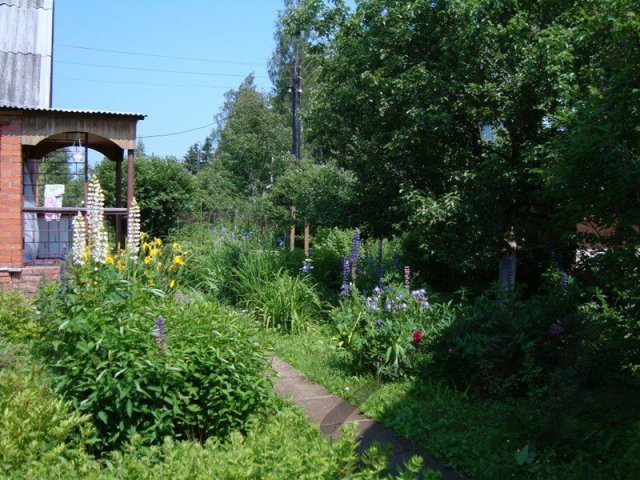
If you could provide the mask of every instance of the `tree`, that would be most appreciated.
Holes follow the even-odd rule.
[[[227,171],[237,190],[245,195],[254,196],[262,192],[268,184],[272,182],[272,178],[278,175],[289,160],[290,140],[290,131],[281,115],[272,109],[266,96],[257,91],[253,81],[253,77],[249,75],[237,90],[232,90],[226,93],[226,101],[222,111],[218,118],[216,159],[223,170]]]
[[[567,224],[582,222],[586,217],[601,226],[615,225],[615,235],[609,239],[597,238],[598,243],[609,242],[613,245],[625,244],[635,248],[640,239],[640,125],[640,17],[637,2],[632,0],[588,1],[577,16],[570,40],[573,46],[574,72],[570,86],[572,96],[552,120],[559,125],[558,154],[551,158],[546,179],[558,205],[558,217]]]
[[[327,226],[349,226],[355,194],[356,179],[353,174],[332,164],[316,164],[305,160],[289,169],[279,177],[269,192],[269,197],[273,203],[284,211],[282,218],[290,219],[289,208],[295,205],[297,212],[297,217],[301,223],[311,223],[314,227]]]
[[[193,174],[198,174],[205,165],[209,164],[213,157],[213,140],[211,134],[205,138],[204,142],[200,143],[198,142],[190,146],[183,158],[183,162],[187,169]]]
[[[402,222],[419,232],[426,259],[448,267],[450,272],[459,274],[488,267],[488,260],[500,261],[500,283],[509,290],[513,287],[516,251],[533,258],[554,240],[556,232],[550,220],[553,206],[545,194],[543,174],[548,153],[553,150],[558,128],[545,120],[564,104],[571,67],[570,49],[566,41],[577,3],[573,0],[524,2],[475,0],[461,1],[424,1],[362,0],[353,15],[344,20],[321,48],[322,70],[310,111],[305,118],[308,135],[342,166],[356,171],[362,192],[358,215],[376,233],[389,233],[390,226]],[[291,29],[309,28],[327,32],[327,18],[317,16],[317,2],[308,1],[290,19]],[[479,130],[484,124],[494,132],[492,141],[483,140]]]

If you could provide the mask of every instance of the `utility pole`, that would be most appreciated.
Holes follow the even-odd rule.
[[[298,161],[301,159],[301,134],[300,107],[301,89],[300,66],[300,59],[297,54],[294,59],[292,85],[291,83],[292,99],[292,126],[293,132],[292,153]]]

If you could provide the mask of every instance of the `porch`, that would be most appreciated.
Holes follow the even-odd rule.
[[[114,204],[105,210],[116,244],[122,246],[126,230],[126,216],[133,197],[136,124],[145,117],[139,114],[52,109],[4,107],[0,108],[0,287],[9,286],[19,288],[21,284],[29,283],[28,290],[33,290],[34,277],[41,276],[49,280],[57,275],[59,263],[72,248],[71,218],[79,213],[86,211],[89,176],[91,172],[88,157],[88,149],[96,150],[113,162],[115,184],[113,188],[115,193]],[[126,160],[126,204],[123,198],[123,165]]]

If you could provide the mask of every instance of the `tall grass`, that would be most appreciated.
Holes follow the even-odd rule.
[[[257,250],[243,256],[234,272],[233,288],[239,305],[250,310],[263,325],[268,328],[274,328],[290,332],[304,330],[307,324],[322,313],[322,305],[315,287],[306,277],[291,276],[284,266],[284,258],[277,252],[273,251]]]

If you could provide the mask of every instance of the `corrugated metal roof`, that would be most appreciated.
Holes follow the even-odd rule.
[[[0,51],[26,54],[41,55],[50,57],[52,53],[53,10],[37,8],[24,8],[0,4],[0,30],[4,34],[0,36]]]
[[[22,8],[34,8],[53,9],[53,0],[0,0],[0,5],[5,5],[14,6]]]
[[[50,107],[52,47],[53,23],[53,0],[0,0],[0,72],[0,103],[32,107]]]
[[[9,105],[3,105],[0,101],[0,109],[13,110],[18,110],[40,112],[65,113],[74,114],[85,114],[108,115],[121,116],[138,117],[139,119],[143,119],[148,116],[140,113],[122,112],[101,111],[95,110],[72,109],[54,108],[24,107]]]
[[[41,56],[28,55],[0,52],[0,104],[6,104],[18,106],[47,106],[49,102],[49,90],[50,64],[43,62]]]

